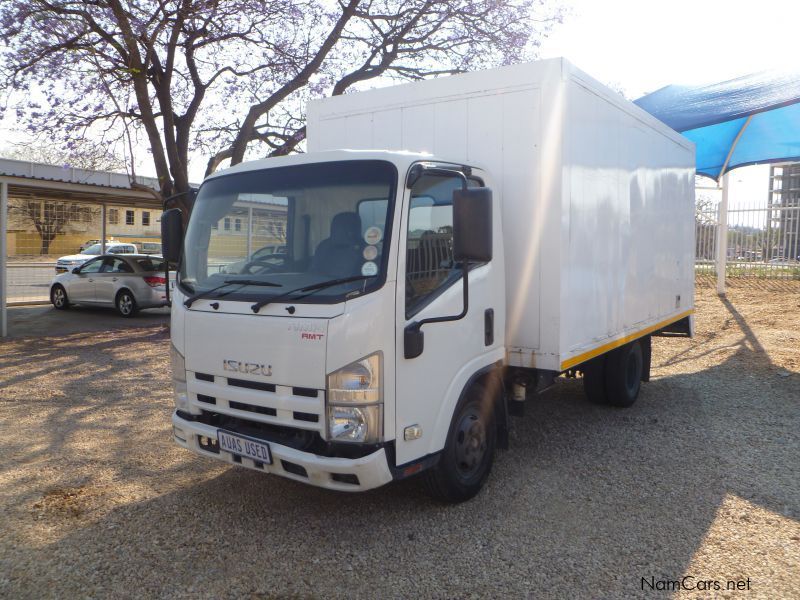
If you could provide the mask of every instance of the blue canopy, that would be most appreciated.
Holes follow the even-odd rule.
[[[697,173],[718,179],[726,172],[734,168],[751,164],[800,159],[800,71],[770,71],[750,75],[715,84],[699,86],[686,86],[670,85],[637,100],[636,104],[694,142],[697,146],[696,161]]]

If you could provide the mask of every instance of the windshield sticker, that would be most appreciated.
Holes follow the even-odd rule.
[[[371,262],[366,262],[362,265],[361,272],[362,276],[375,276],[378,272],[378,267],[376,263],[369,261]]]
[[[364,235],[364,239],[368,245],[372,245],[377,244],[382,238],[382,231],[379,227],[375,226],[371,226],[365,231]]]
[[[378,251],[377,247],[373,245],[369,245],[364,248],[363,252],[363,256],[365,260],[370,261],[374,260],[378,256]]]

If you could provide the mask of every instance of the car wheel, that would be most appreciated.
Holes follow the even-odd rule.
[[[483,486],[490,473],[496,445],[496,428],[494,414],[494,400],[483,385],[473,385],[467,393],[466,397],[457,410],[450,427],[445,447],[436,466],[425,472],[425,480],[429,492],[433,497],[446,502],[454,503],[466,501],[475,496]]]
[[[52,287],[50,295],[51,302],[55,308],[61,310],[65,310],[69,308],[69,304],[67,295],[65,290],[63,286],[57,284]]]
[[[122,316],[128,318],[132,317],[137,311],[137,305],[133,294],[128,290],[122,290],[117,295],[115,304],[118,312]]]
[[[605,383],[608,404],[619,407],[629,407],[637,400],[640,389],[644,363],[641,343],[637,340],[616,349],[609,353],[606,364]]]

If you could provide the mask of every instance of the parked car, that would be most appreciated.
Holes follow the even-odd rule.
[[[224,266],[220,268],[220,272],[225,272],[234,274],[246,272],[245,267],[249,265],[256,266],[260,263],[263,267],[264,264],[279,265],[284,264],[286,257],[286,245],[267,245],[253,252],[249,259],[238,261]]]
[[[82,252],[88,248],[92,246],[97,244],[99,245],[101,240],[97,239],[94,239],[85,241],[80,247],[79,252]],[[117,243],[113,240],[107,240],[106,245]]]
[[[790,259],[781,257],[777,257],[770,260],[768,264],[772,265],[783,266],[792,266],[796,263]]]
[[[78,254],[60,257],[57,261],[55,269],[57,273],[65,273],[83,264],[92,258],[101,254],[101,245],[99,242],[90,246]],[[106,242],[106,254],[137,254],[138,250],[135,244],[114,242],[110,243]]]
[[[139,250],[141,254],[154,255],[162,255],[162,247],[161,243],[157,242],[139,242]]]
[[[62,310],[67,309],[72,304],[82,304],[96,306],[113,306],[123,317],[132,317],[139,309],[160,307],[167,305],[166,282],[163,257],[139,254],[123,255],[111,255],[107,254],[88,259],[84,264],[57,276],[51,284],[50,299],[55,308]],[[170,286],[174,284],[173,273],[170,273]]]

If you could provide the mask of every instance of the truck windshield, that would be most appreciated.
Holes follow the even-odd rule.
[[[227,299],[261,302],[285,293],[289,290],[337,279],[351,279],[345,283],[324,288],[301,301],[305,303],[333,303],[357,293],[370,292],[384,284],[397,172],[392,163],[374,160],[359,160],[308,164],[241,172],[210,179],[203,184],[195,201],[185,239],[180,285],[184,292],[192,295],[208,292],[229,280],[241,279],[244,284],[225,294]],[[257,282],[270,282],[276,286],[257,286]]]

